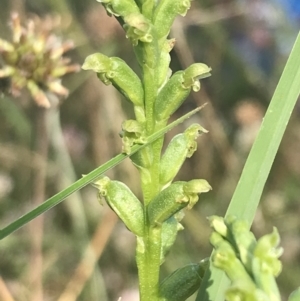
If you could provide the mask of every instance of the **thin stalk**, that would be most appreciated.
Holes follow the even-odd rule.
[[[33,181],[32,203],[36,206],[40,205],[43,201],[45,197],[45,184],[48,149],[48,138],[46,122],[46,110],[42,108],[37,108],[36,113],[36,122],[35,126],[36,130],[35,143],[35,151],[42,159],[40,166],[34,170]],[[40,216],[39,218],[35,219],[30,226],[31,238],[31,242],[30,275],[32,290],[31,300],[38,301],[43,299],[43,293],[42,278],[43,266],[42,247],[43,237],[44,217]]]
[[[158,179],[160,158],[163,141],[163,137],[149,145],[147,150],[151,156],[152,161],[150,167],[146,170],[141,170],[142,184],[142,189],[144,198],[145,228],[145,235],[142,240],[138,242],[137,249],[137,261],[139,272],[140,294],[140,301],[154,301],[158,299],[158,290],[160,266],[161,236],[161,227],[151,227],[147,217],[147,206],[157,194],[160,188]],[[145,45],[144,50],[143,80],[145,96],[144,101],[145,105],[146,127],[147,135],[153,134],[155,130],[155,125],[154,106],[158,91],[156,77],[156,64],[154,60],[156,48],[151,46]]]

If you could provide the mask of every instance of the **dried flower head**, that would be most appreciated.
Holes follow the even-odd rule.
[[[70,64],[70,60],[64,57],[63,54],[74,47],[73,42],[69,41],[63,42],[56,36],[52,32],[55,26],[55,21],[51,21],[51,18],[41,19],[37,17],[33,19],[28,20],[26,28],[21,25],[19,14],[13,13],[11,17],[12,33],[12,42],[6,41],[0,38],[0,55],[3,65],[0,71],[0,78],[9,79],[10,85],[10,92],[15,96],[19,96],[24,88],[28,90],[35,101],[38,105],[46,108],[50,108],[50,102],[45,92],[51,92],[57,95],[67,97],[68,91],[61,83],[61,77],[67,73],[76,72],[81,68],[76,64]]]

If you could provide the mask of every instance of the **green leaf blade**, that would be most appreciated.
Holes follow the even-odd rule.
[[[120,154],[116,156],[99,167],[95,169],[60,192],[53,196],[37,207],[32,210],[11,223],[7,226],[0,230],[0,240],[6,237],[13,232],[17,230],[32,220],[60,203],[70,195],[80,189],[94,181],[107,171],[116,166],[120,163],[125,159],[155,141],[167,132],[190,117],[194,114],[201,110],[205,106],[203,105],[191,111],[180,118],[171,123],[162,129],[149,136],[146,143],[142,145],[134,145],[131,150],[130,154]]]

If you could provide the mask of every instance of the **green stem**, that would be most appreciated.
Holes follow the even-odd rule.
[[[144,97],[145,104],[146,126],[147,135],[148,135],[154,131],[154,105],[156,97],[157,91],[155,80],[155,70],[151,68],[146,64],[144,64],[143,69],[143,75],[144,87],[145,99]]]
[[[160,261],[161,239],[161,228],[157,227],[153,228],[153,227],[146,226],[146,234],[144,238],[139,238],[138,240],[136,258],[139,271],[140,298],[140,301],[158,301],[158,289],[159,279]]]
[[[142,189],[144,198],[145,228],[145,236],[142,238],[138,238],[136,258],[139,272],[140,294],[140,301],[158,301],[158,295],[159,280],[160,264],[161,242],[161,227],[151,227],[147,218],[147,206],[159,192],[160,187],[158,178],[162,144],[163,144],[163,137],[162,137],[147,147],[146,151],[148,151],[151,158],[151,165],[147,168],[141,170],[141,175]],[[143,50],[143,78],[145,98],[144,99],[145,106],[146,124],[145,124],[147,135],[149,135],[155,131],[155,126],[154,105],[158,92],[156,76],[156,60],[155,60],[157,48],[152,45],[144,45]]]

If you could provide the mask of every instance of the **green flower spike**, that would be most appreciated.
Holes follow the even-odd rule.
[[[108,13],[117,17],[122,16],[120,17],[125,17],[130,14],[135,13],[140,13],[140,11],[134,0],[97,0],[97,2],[99,2],[103,4]]]
[[[143,208],[141,203],[138,199],[126,185],[121,182],[117,181],[111,181],[108,177],[104,177],[98,180],[93,184],[99,191],[99,195],[105,198],[108,204],[124,223],[128,229],[136,235],[141,237],[144,233],[144,217]]]
[[[153,226],[159,226],[165,221],[182,209],[186,207],[190,210],[198,200],[198,194],[202,193],[207,192],[212,189],[206,180],[200,179],[196,179],[188,182],[175,182],[166,188],[158,194],[158,196],[151,201],[148,207],[148,215],[150,222]]]
[[[267,301],[280,301],[280,294],[275,279],[281,271],[281,262],[277,259],[282,253],[282,248],[278,248],[279,240],[279,235],[275,227],[272,233],[261,237],[257,242],[251,231],[250,233],[248,223],[233,216],[229,216],[224,219],[219,217],[210,217],[211,226],[216,230],[212,234],[210,240],[215,249],[215,252],[212,261],[215,266],[225,271],[232,283],[230,288],[226,291],[226,300],[231,301],[241,300],[254,301],[258,300]]]
[[[180,169],[186,158],[190,158],[197,149],[197,142],[195,141],[201,133],[208,133],[203,127],[198,124],[193,124],[181,134],[176,135],[171,141],[168,146],[161,159],[160,170],[160,184],[163,186],[169,185],[169,184],[174,178]]]

